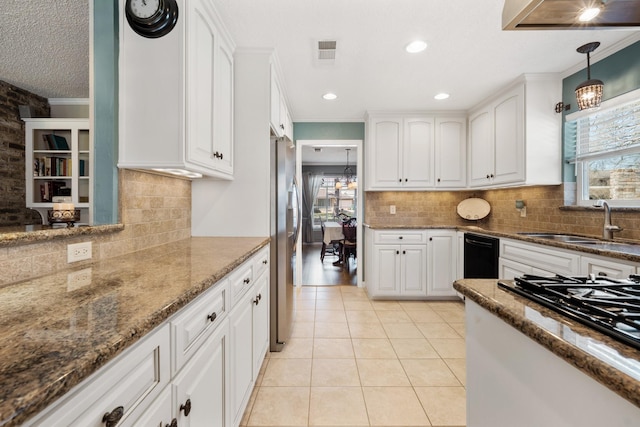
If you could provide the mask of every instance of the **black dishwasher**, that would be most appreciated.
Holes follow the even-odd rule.
[[[499,239],[470,233],[464,233],[464,278],[498,278]]]

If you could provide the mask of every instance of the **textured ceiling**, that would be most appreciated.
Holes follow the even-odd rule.
[[[89,0],[1,0],[0,9],[0,79],[19,87],[48,98],[89,98]]]

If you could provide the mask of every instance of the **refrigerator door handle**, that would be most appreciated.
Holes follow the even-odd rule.
[[[297,215],[296,228],[294,232],[293,240],[293,244],[294,252],[296,247],[300,232],[301,232],[302,214],[302,200],[300,192],[296,175],[294,173],[293,180],[293,186],[297,201]]]

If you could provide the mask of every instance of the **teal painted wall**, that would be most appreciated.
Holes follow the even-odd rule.
[[[118,219],[118,173],[117,169],[118,147],[118,17],[117,2],[94,0],[94,151],[94,198],[93,202],[94,210],[93,220],[95,225],[116,223]]]
[[[640,88],[640,42],[637,42],[591,65],[591,77],[603,81],[604,85],[603,94],[603,101],[611,99],[623,94]],[[564,120],[566,115],[578,111],[575,95],[575,88],[582,82],[587,80],[586,54],[575,53],[583,57],[585,69],[563,79],[562,101],[566,104],[570,104],[571,108],[563,114],[563,136],[571,133],[570,129],[565,129]],[[565,164],[564,171],[564,182],[575,182],[574,166]],[[565,146],[571,141],[566,136],[563,138]]]
[[[293,132],[294,141],[298,140],[365,140],[365,122],[348,122],[344,123],[340,122],[301,122],[299,123],[294,123]]]

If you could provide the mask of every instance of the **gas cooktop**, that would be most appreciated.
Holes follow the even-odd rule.
[[[601,276],[591,275],[587,277],[567,277],[558,275],[547,277],[531,275],[525,275],[521,277],[516,277],[514,281],[498,281],[498,286],[502,288],[534,301],[559,313],[593,328],[639,350],[640,350],[640,275],[632,275],[625,279],[613,279]]]

